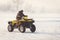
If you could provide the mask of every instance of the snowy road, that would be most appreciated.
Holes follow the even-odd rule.
[[[49,16],[48,15],[44,14],[45,16],[43,16],[43,14],[40,14],[41,18],[39,18],[35,16],[35,17],[33,17],[36,20],[35,25],[36,25],[36,32],[35,33],[31,33],[29,30],[29,29],[25,33],[21,33],[17,29],[16,30],[14,30],[14,32],[9,32],[7,31],[7,23],[9,20],[12,20],[15,19],[16,12],[15,14],[10,12],[0,12],[0,40],[60,40],[60,21],[57,20],[60,20],[59,18],[60,16],[59,16],[60,14],[52,14],[52,16],[49,14]],[[45,19],[44,17],[46,17]],[[55,15],[53,16],[53,15]],[[49,20],[51,20],[49,21]],[[38,16],[39,16],[39,15]],[[32,16],[31,17],[32,17]],[[48,17],[48,18],[47,18]],[[38,19],[39,19],[39,20]],[[52,21],[53,20],[53,21]]]

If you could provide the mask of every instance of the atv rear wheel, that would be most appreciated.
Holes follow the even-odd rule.
[[[8,25],[8,30],[9,32],[13,32],[14,28],[13,29],[12,25]]]
[[[18,26],[18,30],[22,33],[24,33],[26,29],[22,24],[19,28]]]
[[[36,28],[35,25],[32,24],[30,27],[30,31],[33,32],[35,32]]]

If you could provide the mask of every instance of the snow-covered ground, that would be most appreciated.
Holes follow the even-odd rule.
[[[13,20],[14,20],[17,12],[0,12],[0,40],[60,40],[60,14],[58,13],[42,13],[38,14],[40,13],[34,13],[36,14],[32,13],[34,14],[28,13],[24,13],[30,17],[28,18],[33,18],[35,21],[35,23],[34,23],[36,27],[36,32],[35,33],[31,33],[29,30],[29,28],[25,33],[21,33],[16,29],[12,32],[8,32],[7,28],[8,24],[8,21]]]
[[[0,40],[60,40],[60,0],[0,0]],[[14,30],[14,32],[8,32],[7,28],[8,24],[8,21],[13,20],[15,20],[16,14],[18,12],[14,12],[20,10],[22,9],[26,12],[24,13],[30,17],[28,18],[33,18],[35,21],[35,23],[34,23],[36,27],[36,32],[35,33],[31,33],[29,30],[29,28],[25,33],[21,33],[17,30],[18,29]],[[15,11],[13,12],[10,11]],[[3,13],[3,11],[4,11],[4,12]],[[9,11],[9,12],[8,13],[8,11]],[[30,12],[30,13],[29,14],[29,12]]]

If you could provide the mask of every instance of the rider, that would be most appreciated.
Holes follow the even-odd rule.
[[[23,10],[22,10],[18,12],[16,18],[17,20],[21,20],[24,15],[23,12]]]
[[[22,10],[18,12],[16,18],[16,20],[17,24],[15,25],[19,25],[19,23],[20,25],[19,20],[21,20],[24,15],[23,12],[23,10]]]

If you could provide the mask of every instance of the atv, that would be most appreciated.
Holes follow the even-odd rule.
[[[9,32],[13,32],[14,29],[18,28],[18,30],[22,33],[24,33],[26,30],[26,28],[29,28],[31,32],[35,32],[36,28],[34,24],[33,25],[34,21],[33,19],[28,19],[28,16],[26,14],[21,20],[17,21],[18,20],[9,21],[8,24],[8,30]]]

